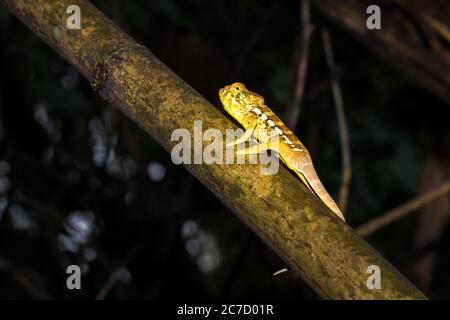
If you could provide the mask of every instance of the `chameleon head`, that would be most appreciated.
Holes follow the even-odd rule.
[[[264,104],[264,99],[256,93],[249,91],[243,83],[237,82],[220,89],[219,92],[220,99],[226,111],[236,119],[239,121],[243,119],[244,115],[254,108],[260,106]]]

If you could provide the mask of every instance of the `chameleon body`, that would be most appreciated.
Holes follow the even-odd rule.
[[[325,189],[318,176],[315,170],[309,153],[306,148],[295,135],[274,113],[269,107],[265,105],[263,97],[247,89],[243,83],[234,83],[219,90],[219,96],[225,110],[243,126],[246,130],[243,136],[232,142],[226,145],[234,145],[242,143],[253,137],[257,139],[260,144],[237,152],[237,154],[250,154],[259,153],[266,150],[273,150],[277,152],[280,158],[286,165],[290,169],[296,173],[307,187],[317,196],[338,216],[345,221],[344,216],[335,202]]]

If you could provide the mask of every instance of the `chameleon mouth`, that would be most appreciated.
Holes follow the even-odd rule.
[[[226,105],[226,101],[225,103],[227,96],[227,90],[224,89],[226,88],[222,88],[220,89],[219,90],[219,97],[221,101],[225,108]]]

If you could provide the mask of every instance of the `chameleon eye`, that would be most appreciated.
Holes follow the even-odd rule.
[[[238,92],[240,89],[239,87],[235,87],[235,88]]]

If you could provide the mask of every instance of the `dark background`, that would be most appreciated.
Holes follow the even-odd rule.
[[[131,299],[178,298],[288,298],[317,299],[317,295],[300,279],[289,272],[273,278],[272,273],[285,266],[276,255],[182,167],[171,163],[170,155],[126,117],[103,101],[91,89],[89,83],[4,8],[0,9],[0,298]],[[312,38],[305,97],[296,133],[310,150],[319,174],[330,193],[336,198],[341,180],[341,154],[336,116],[320,34],[321,27],[329,28],[338,66],[350,138],[353,177],[351,182],[347,221],[352,227],[356,227],[413,198],[430,187],[430,174],[440,182],[450,178],[450,159],[449,106],[416,84],[314,10],[312,20],[316,29]],[[299,8],[295,1],[154,1],[99,1],[93,3],[220,109],[217,93],[219,88],[234,81],[241,81],[265,97],[269,106],[282,117],[291,96],[294,49],[298,30]],[[383,229],[367,240],[431,298],[450,298],[450,264],[448,216],[449,210],[448,197]],[[66,267],[71,264],[81,265],[83,271],[82,290],[66,290]],[[440,214],[442,223],[426,225],[429,211]],[[419,244],[424,237],[433,239],[425,246]]]

